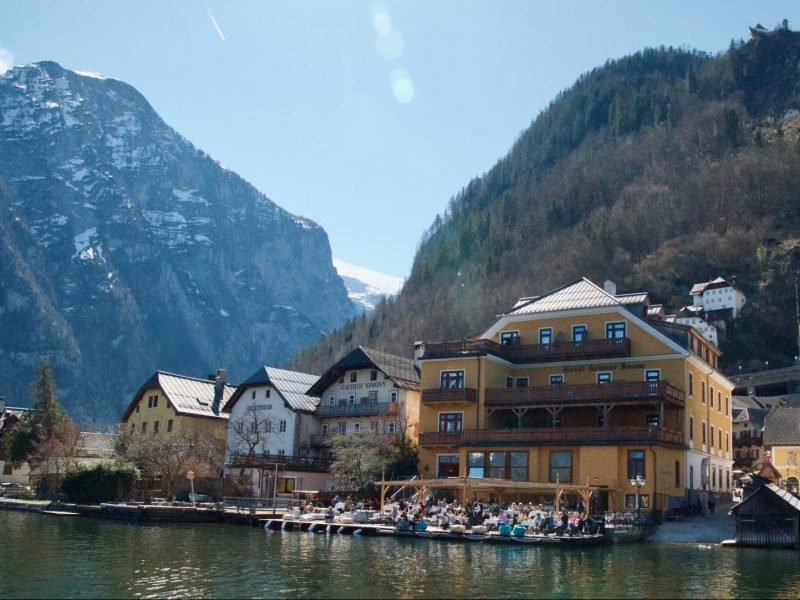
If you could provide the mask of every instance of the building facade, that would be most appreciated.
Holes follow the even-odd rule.
[[[3,436],[9,432],[15,426],[30,413],[31,409],[6,406],[4,398],[0,396],[0,483],[15,483],[27,486],[30,481],[31,469],[27,462],[21,464],[16,467],[6,460],[5,448],[3,441]]]
[[[320,448],[323,457],[334,435],[347,435],[365,432],[389,436],[405,436],[416,443],[419,430],[419,376],[412,360],[364,347],[360,345],[328,369],[308,391],[309,395],[319,398],[319,405],[316,412],[319,422],[319,428],[311,443]]]
[[[747,301],[744,293],[722,277],[719,277],[711,281],[695,284],[690,291],[695,306],[700,306],[707,312],[729,311],[731,318],[736,319]]]
[[[315,415],[319,399],[305,393],[318,380],[318,376],[271,367],[263,366],[239,386],[223,409],[229,415],[227,441],[226,474],[246,475],[252,483],[252,495],[268,498],[292,494],[295,490],[330,490],[334,484],[328,472],[330,460],[317,457],[310,438],[318,433],[319,424]]]
[[[690,327],[646,319],[650,305],[647,294],[617,294],[613,284],[604,289],[584,279],[540,297],[523,298],[480,336],[461,342],[420,343],[421,387],[419,466],[421,477],[471,476],[537,482],[586,484],[603,488],[594,498],[593,510],[633,508],[668,508],[669,502],[682,501],[698,490],[729,491],[732,483],[730,382],[716,369],[720,351]]]
[[[794,494],[800,494],[800,408],[784,405],[772,407],[765,419],[763,441],[766,458],[780,474],[779,486]]]

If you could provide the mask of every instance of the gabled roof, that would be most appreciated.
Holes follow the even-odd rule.
[[[137,392],[121,419],[123,421],[127,420],[146,390],[156,388],[161,390],[169,402],[178,414],[205,417],[222,418],[227,419],[228,415],[220,411],[229,400],[235,391],[237,386],[226,384],[223,390],[223,396],[220,402],[220,406],[216,412],[213,408],[215,385],[214,380],[196,378],[157,370],[142,386]]]
[[[764,445],[775,446],[800,446],[800,408],[779,406],[771,411],[766,417],[764,424]]]
[[[260,368],[244,382],[240,384],[228,403],[224,406],[223,411],[229,414],[235,404],[248,388],[269,385],[277,392],[291,410],[298,412],[315,412],[319,399],[306,394],[308,390],[319,378],[318,376],[299,372],[265,366]]]
[[[607,292],[586,278],[577,281],[562,287],[542,296],[528,299],[521,299],[506,315],[522,315],[585,308],[591,308],[609,306],[619,306],[624,304],[613,295]]]
[[[782,489],[774,483],[770,483],[761,486],[754,492],[742,500],[742,501],[731,508],[730,513],[736,514],[744,504],[748,503],[752,499],[759,494],[770,494],[784,502],[796,511],[800,512],[800,499],[788,492]]]
[[[769,410],[764,408],[740,407],[734,407],[732,422],[737,423],[746,422],[750,423],[755,430],[763,433],[765,420]]]
[[[398,387],[415,390],[419,390],[419,374],[412,360],[384,352],[362,346],[353,350],[328,369],[307,392],[308,395],[319,397],[346,371],[368,368],[375,368],[383,373]]]
[[[645,304],[649,305],[649,294],[646,292],[638,292],[636,293],[618,294],[614,297],[623,305],[640,304]]]
[[[694,284],[690,291],[690,295],[698,295],[703,293],[707,289],[712,289],[726,287],[735,287],[722,277],[717,277],[717,278],[707,282]]]

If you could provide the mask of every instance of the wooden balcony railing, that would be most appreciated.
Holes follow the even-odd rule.
[[[446,358],[492,354],[515,363],[542,362],[575,359],[606,358],[629,356],[631,351],[631,341],[627,338],[619,339],[591,339],[577,342],[565,341],[531,345],[513,344],[502,345],[487,339],[426,343],[424,358]]]
[[[738,435],[733,438],[732,442],[733,448],[756,446],[763,446],[763,435],[748,435],[742,436]]]
[[[648,444],[653,443],[682,446],[685,439],[682,432],[657,428],[637,427],[587,427],[585,428],[545,428],[470,430],[459,432],[432,432],[419,434],[418,446],[472,446],[488,444],[511,445],[523,444],[568,445]]]
[[[478,394],[476,389],[472,388],[463,388],[447,389],[435,388],[433,389],[424,389],[421,393],[421,398],[422,402],[477,402]]]
[[[587,404],[602,403],[612,401],[629,401],[633,403],[663,401],[682,406],[686,403],[684,390],[663,382],[612,382],[600,384],[564,384],[523,388],[486,388],[485,393],[485,402],[487,406],[494,407],[546,406],[551,405]]]
[[[397,414],[397,403],[381,402],[369,403],[347,404],[332,406],[327,406],[321,405],[317,407],[316,416],[321,417],[361,416],[366,416],[392,414]]]
[[[250,457],[243,455],[232,455],[228,461],[228,466],[232,468],[273,466],[277,463],[288,468],[293,468],[301,470],[320,471],[327,471],[330,467],[332,459],[314,458],[292,455],[287,455],[265,454],[260,453]]]

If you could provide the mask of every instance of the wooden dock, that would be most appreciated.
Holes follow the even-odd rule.
[[[320,521],[286,520],[281,519],[260,519],[266,531],[287,531],[313,533],[325,535],[347,535],[392,537],[410,539],[481,543],[524,546],[587,546],[608,543],[609,539],[602,535],[579,535],[573,536],[545,535],[503,536],[494,531],[476,534],[467,531],[463,533],[430,527],[424,531],[406,530],[399,530],[394,527],[385,525],[352,523],[331,523]]]

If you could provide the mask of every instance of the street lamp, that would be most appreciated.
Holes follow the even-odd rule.
[[[646,481],[642,476],[637,474],[635,478],[630,479],[630,484],[636,488],[636,498],[637,516],[637,520],[640,514],[640,489],[645,485]]]

